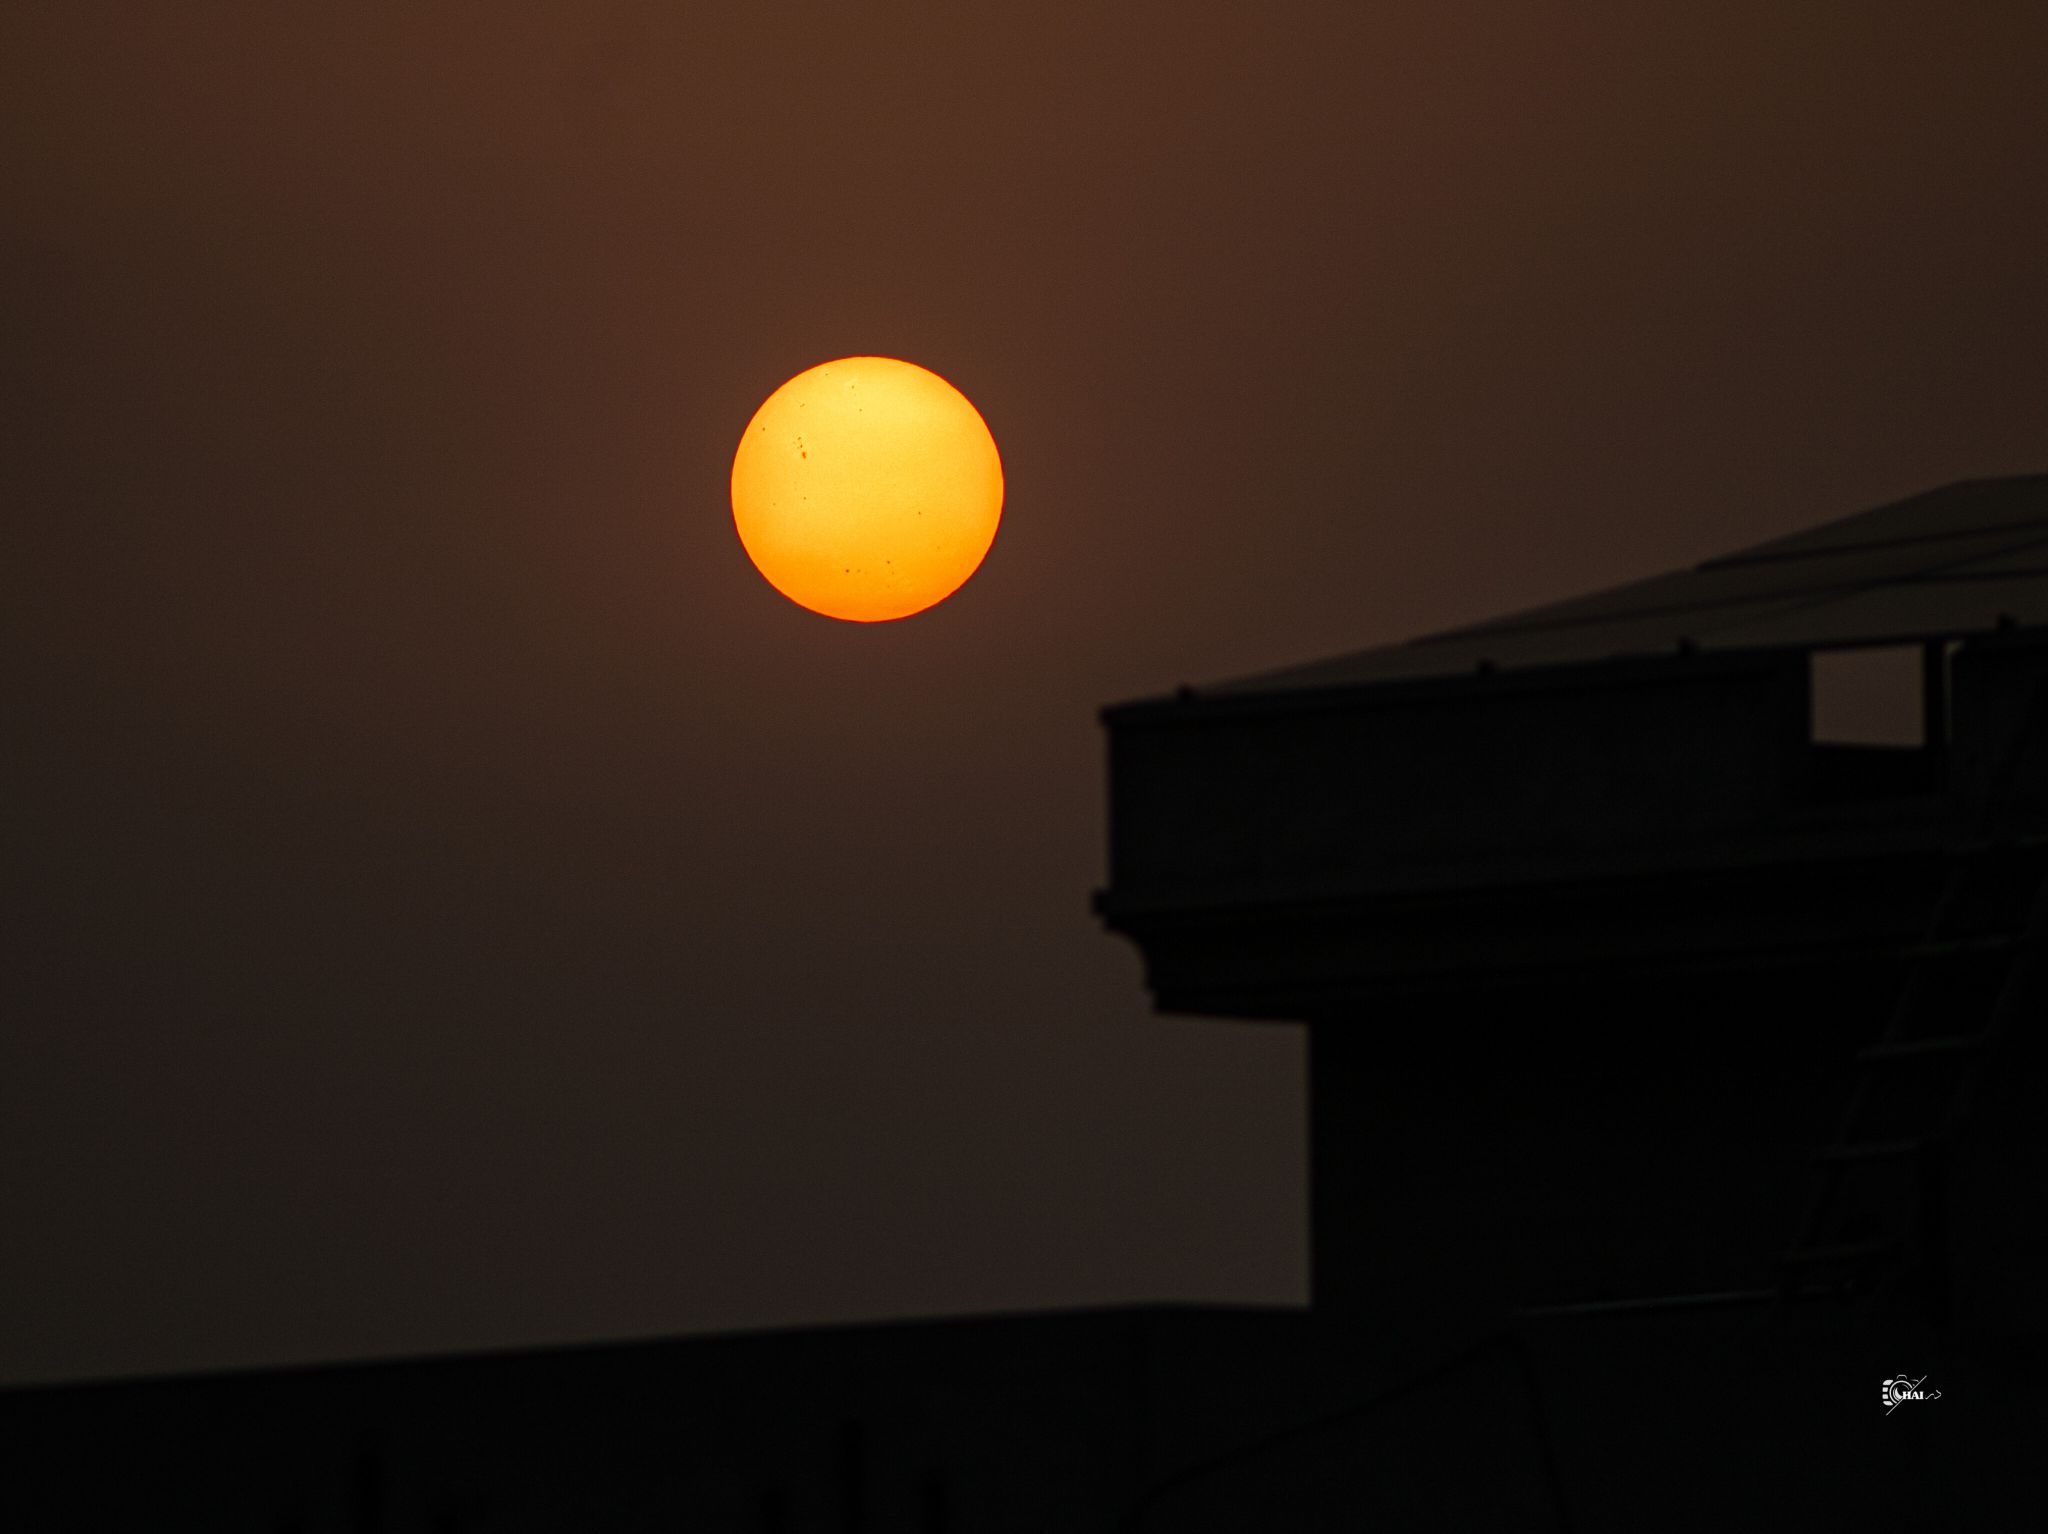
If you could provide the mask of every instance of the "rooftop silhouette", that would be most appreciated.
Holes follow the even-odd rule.
[[[2048,624],[2048,475],[1965,481],[1829,522],[1672,573],[1420,638],[1192,691],[1198,696],[1237,696],[1457,675],[1483,667],[1517,670],[1667,654],[1685,648],[1719,652],[1902,644],[1989,634],[2020,625]]]
[[[1111,874],[1096,909],[1139,948],[1160,1009],[1309,1030],[1314,1301],[1307,1311],[1141,1306],[0,1393],[0,1527],[162,1526],[167,1515],[250,1529],[660,1527],[796,1530],[1718,1529],[1736,1526],[2010,1528],[2048,1407],[2034,1364],[2048,1342],[2048,1260],[2037,1229],[2048,1173],[2040,1110],[2048,1072],[2048,477],[1957,484],[1655,579],[1407,643],[1110,708]],[[1899,663],[1847,712],[1905,708],[1893,740],[1831,737],[1832,661],[1847,651]]]

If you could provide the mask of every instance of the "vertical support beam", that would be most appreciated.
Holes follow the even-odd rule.
[[[1948,1161],[1946,1140],[1936,1136],[1921,1150],[1918,1160],[1916,1267],[1920,1302],[1928,1322],[1938,1327],[1948,1324],[1951,1304],[1948,1204]]]
[[[843,1534],[864,1534],[866,1527],[865,1436],[861,1422],[849,1420],[842,1424],[839,1449],[840,1511],[840,1529]]]
[[[375,1441],[366,1436],[359,1446],[355,1464],[351,1499],[354,1528],[361,1534],[380,1534],[385,1525],[384,1514],[385,1495],[383,1469]]]
[[[926,1477],[923,1488],[923,1503],[922,1526],[923,1534],[948,1534],[950,1527],[948,1488],[946,1482],[938,1471],[933,1471]]]
[[[1928,788],[1937,791],[1947,788],[1950,738],[1949,718],[1947,642],[1937,639],[1922,644],[1922,739],[1928,767]]]

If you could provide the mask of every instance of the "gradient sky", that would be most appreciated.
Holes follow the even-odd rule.
[[[24,1380],[1120,1299],[1298,1300],[1306,1294],[1301,1041],[1293,1030],[1150,1016],[1136,956],[1087,912],[1104,872],[1102,704],[1392,640],[1656,572],[1963,476],[2048,469],[2048,13],[2041,5],[1083,6],[680,7],[580,2],[545,7],[11,6],[0,12],[0,721],[0,1233],[0,1379]],[[905,623],[854,627],[800,611],[753,573],[732,530],[725,477],[748,416],[790,374],[852,352],[906,356],[973,398],[1003,449],[1009,502],[989,561],[955,598]]]

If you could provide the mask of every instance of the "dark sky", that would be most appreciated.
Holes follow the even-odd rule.
[[[578,4],[545,7],[9,6],[0,17],[0,626],[5,1012],[0,1029],[0,1378],[25,1379],[1135,1298],[1299,1299],[1306,1291],[1300,1040],[1293,1031],[1149,1016],[1136,957],[1087,913],[1104,871],[1102,704],[1377,643],[1655,572],[1958,477],[2048,468],[2048,10],[2038,5],[1337,6],[821,7]],[[942,372],[980,406],[1005,454],[1009,501],[988,563],[954,599],[900,624],[850,626],[800,611],[753,574],[731,528],[725,477],[747,417],[790,374],[849,353],[896,354]]]

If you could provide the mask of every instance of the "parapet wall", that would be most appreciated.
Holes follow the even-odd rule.
[[[1695,655],[1408,684],[1317,695],[1153,703],[1112,711],[1111,861],[1115,890],[1136,897],[1238,883],[1274,887],[1301,880],[1381,888],[1415,871],[1479,860],[1571,853],[1711,836],[1766,820],[1798,792],[1807,742],[1807,680],[1803,656],[1781,652],[1746,656]]]

